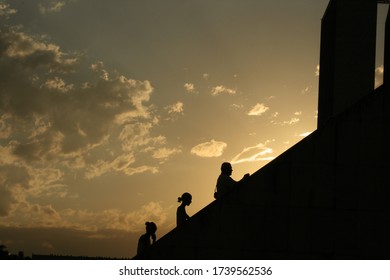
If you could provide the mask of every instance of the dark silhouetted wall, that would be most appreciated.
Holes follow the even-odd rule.
[[[390,8],[389,8],[387,17],[386,22],[385,41],[384,63],[384,84],[387,86],[385,87],[390,87]]]
[[[365,95],[370,93],[374,89],[375,73],[376,33],[377,9],[377,5],[376,1],[359,0],[331,0],[322,19],[320,65],[319,96],[318,115],[318,128],[322,125],[330,118],[342,112],[358,100]]]

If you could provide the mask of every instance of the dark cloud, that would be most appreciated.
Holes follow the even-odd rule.
[[[14,150],[15,154],[28,160],[42,159],[42,154],[49,152],[55,143],[60,145],[60,152],[67,154],[85,149],[102,141],[114,124],[118,115],[127,114],[127,118],[121,121],[125,122],[139,117],[148,118],[147,109],[142,103],[148,101],[152,90],[151,83],[132,80],[122,76],[118,76],[111,79],[100,78],[97,83],[82,87],[67,86],[65,81],[59,75],[66,77],[65,73],[76,69],[78,57],[67,58],[58,46],[43,42],[16,29],[10,28],[0,36],[0,43],[1,47],[0,66],[1,72],[6,74],[0,77],[0,113],[12,115],[18,123],[13,125],[23,127],[23,131],[30,130],[33,135],[37,127],[31,124],[32,119],[46,119],[46,130],[37,137],[25,139]]]
[[[153,89],[149,81],[138,81],[119,74],[111,75],[100,61],[88,68],[87,82],[72,82],[72,73],[81,69],[80,56],[65,53],[60,47],[52,43],[45,41],[44,37],[30,35],[24,32],[21,27],[10,27],[2,24],[0,35],[0,111],[0,150],[2,154],[0,161],[0,215],[5,219],[0,219],[1,225],[16,225],[20,220],[22,224],[65,227],[78,227],[78,223],[72,224],[69,220],[69,211],[60,211],[51,205],[41,205],[39,198],[46,196],[66,197],[68,193],[63,182],[67,171],[73,169],[84,169],[84,176],[93,178],[107,172],[120,172],[129,176],[139,173],[148,172],[156,173],[158,168],[144,164],[137,166],[134,154],[148,145],[151,160],[156,160],[152,157],[153,145],[161,146],[166,141],[164,136],[152,137],[151,130],[158,122],[157,118],[151,114],[148,103]],[[109,215],[86,211],[75,211],[80,219],[90,220],[89,226],[103,228],[98,215]],[[141,214],[124,213],[131,218]],[[136,126],[141,128],[137,130],[125,129]],[[123,135],[126,130],[125,140]]]
[[[25,169],[21,167],[13,166],[2,166],[0,170],[0,217],[3,216],[3,217],[8,216],[13,208],[17,205],[24,202],[23,188],[28,185],[28,176]]]

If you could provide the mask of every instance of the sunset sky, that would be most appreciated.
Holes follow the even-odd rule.
[[[184,192],[191,192],[194,201],[186,210],[191,216],[211,202],[221,163],[227,160],[233,164],[233,178],[238,180],[246,173],[253,173],[316,129],[318,92],[320,23],[329,0],[112,0],[0,0],[0,244],[5,244],[11,253],[24,249],[25,253],[121,257],[134,257],[139,236],[145,232],[145,221],[155,221],[158,238],[175,227],[176,199]],[[379,5],[378,22],[377,85],[381,83],[383,68],[383,35],[387,5]]]

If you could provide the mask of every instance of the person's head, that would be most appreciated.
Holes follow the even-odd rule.
[[[231,164],[229,162],[225,162],[223,163],[222,163],[221,167],[221,171],[222,173],[227,175],[229,176],[231,175],[233,170]]]
[[[186,205],[190,205],[192,201],[192,195],[190,193],[184,192],[186,193],[183,193],[181,197],[178,198],[178,202],[183,202],[185,206]]]
[[[157,227],[155,223],[153,222],[147,222],[145,223],[146,227],[146,232],[150,235],[154,235],[157,229]]]

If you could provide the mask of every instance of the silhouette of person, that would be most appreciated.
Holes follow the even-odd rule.
[[[156,240],[156,236],[155,231],[156,233],[157,228],[156,224],[153,222],[147,222],[145,223],[146,227],[146,233],[141,236],[138,241],[137,254],[140,254],[144,252],[153,244],[154,244]],[[152,238],[152,243],[151,241]]]
[[[216,187],[217,198],[219,198],[225,195],[234,189],[239,184],[244,182],[248,179],[250,175],[248,173],[244,175],[242,179],[240,181],[236,181],[230,177],[232,173],[233,170],[231,164],[228,162],[223,162],[221,166],[221,173],[218,178],[217,180]]]
[[[191,204],[192,200],[192,196],[190,193],[184,192],[181,197],[178,198],[178,202],[181,202],[181,204],[177,209],[177,217],[176,215],[177,227],[178,227],[186,223],[190,218],[188,214],[186,212],[185,207]]]

